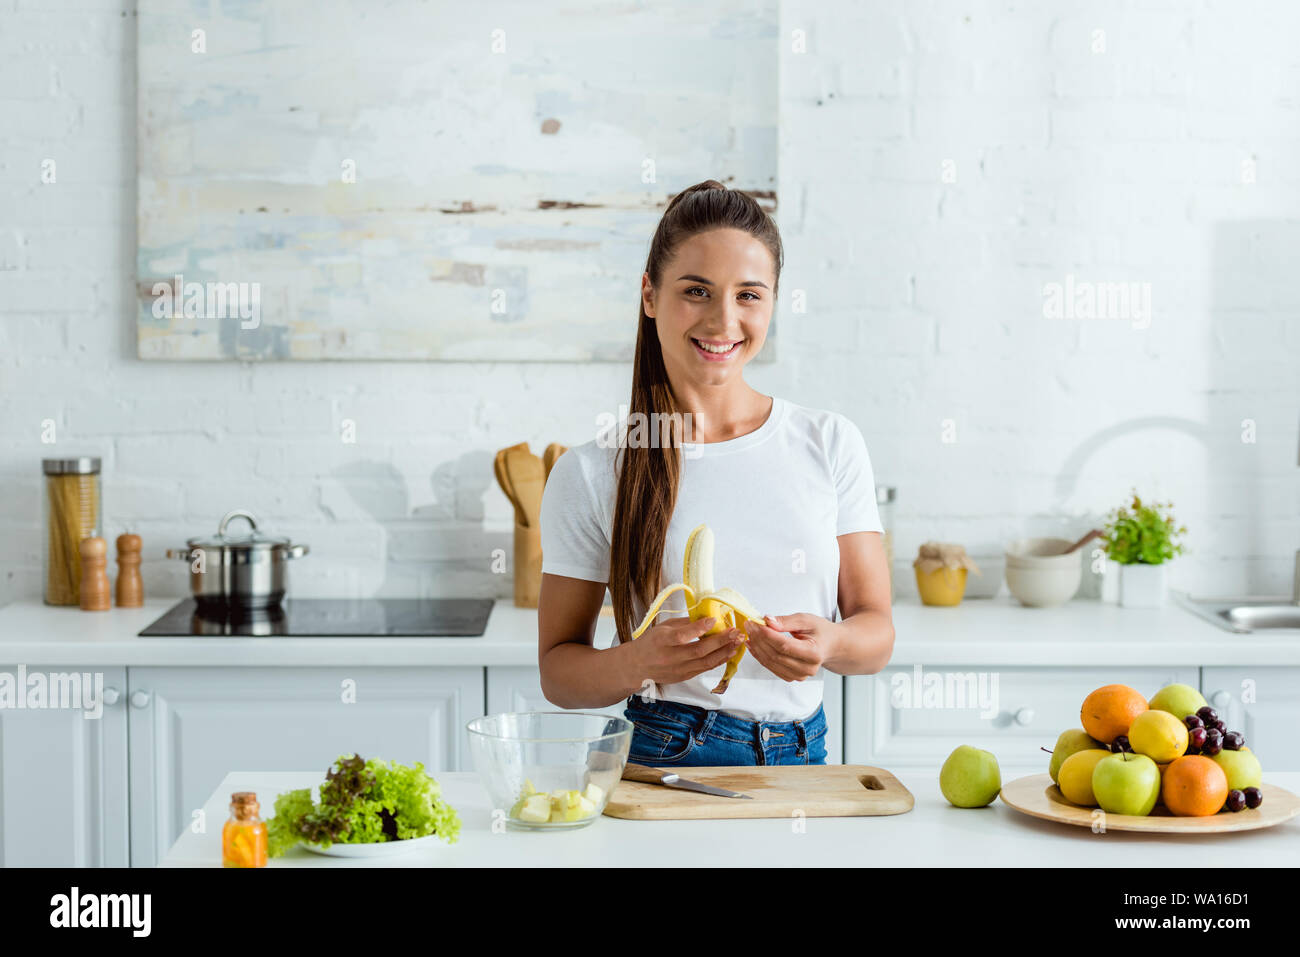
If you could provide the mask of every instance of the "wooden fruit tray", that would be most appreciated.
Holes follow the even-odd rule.
[[[1077,826],[1092,827],[1097,820],[1108,831],[1129,831],[1168,834],[1198,833],[1203,834],[1260,829],[1280,824],[1300,814],[1300,798],[1286,790],[1266,783],[1262,785],[1263,801],[1260,807],[1233,813],[1225,811],[1202,817],[1181,817],[1172,815],[1160,804],[1147,817],[1105,813],[1102,817],[1096,808],[1081,807],[1070,802],[1063,796],[1048,773],[1020,777],[1001,788],[1001,799],[1012,808],[1030,816]]]

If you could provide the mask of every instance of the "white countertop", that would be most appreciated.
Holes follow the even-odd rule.
[[[896,644],[892,665],[1071,666],[1104,662],[1113,666],[1300,665],[1300,630],[1237,635],[1222,631],[1173,602],[1156,609],[1127,608],[1081,599],[1053,609],[1027,609],[1008,597],[968,600],[953,608],[926,607],[905,598],[894,605]],[[89,612],[21,600],[0,609],[0,665],[171,666],[261,665],[266,666],[455,666],[536,665],[537,612],[497,601],[483,636],[462,638],[247,638],[229,637],[139,638],[138,633],[180,599],[149,600],[144,608]],[[613,620],[605,616],[597,627],[597,646],[605,647],[613,640]]]
[[[537,665],[537,611],[515,607],[509,602],[496,601],[482,636],[458,638],[360,637],[139,637],[138,633],[161,616],[180,598],[148,600],[144,608],[116,608],[102,612],[85,612],[73,607],[50,607],[39,601],[18,601],[0,609],[0,664],[135,666],[352,666],[438,666]]]
[[[1035,819],[1014,810],[999,800],[984,809],[956,809],[939,794],[937,769],[894,772],[915,797],[915,808],[902,815],[852,818],[807,818],[802,833],[795,832],[790,819],[707,821],[631,821],[602,817],[587,827],[565,832],[492,831],[490,803],[475,774],[462,772],[435,775],[463,821],[459,840],[387,859],[356,860],[319,856],[300,847],[269,863],[268,867],[481,867],[620,866],[840,866],[907,867],[1067,866],[1228,868],[1294,865],[1300,857],[1300,817],[1268,829],[1217,835],[1161,835],[1115,832],[1094,835],[1090,829]],[[221,827],[227,818],[230,793],[241,790],[256,791],[264,814],[270,817],[276,795],[288,789],[313,787],[324,779],[321,772],[240,772],[229,774],[205,804],[206,834],[185,831],[166,854],[162,867],[221,866]],[[1300,773],[1266,774],[1267,783],[1300,792]],[[1044,769],[1003,769],[1004,782]]]

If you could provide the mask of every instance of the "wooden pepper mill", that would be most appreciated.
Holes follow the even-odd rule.
[[[118,607],[142,607],[144,603],[142,579],[140,570],[142,542],[138,535],[128,533],[120,535],[116,540],[117,550],[118,574],[116,585],[115,602]]]
[[[110,610],[111,606],[111,592],[106,567],[107,544],[102,537],[89,537],[81,541],[79,546],[82,568],[80,595],[80,609],[88,611]]]

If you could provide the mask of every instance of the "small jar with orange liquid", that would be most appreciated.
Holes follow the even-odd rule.
[[[267,863],[267,834],[266,825],[259,815],[260,807],[254,792],[234,792],[230,803],[231,817],[224,825],[222,835],[223,867],[253,868],[265,867]]]

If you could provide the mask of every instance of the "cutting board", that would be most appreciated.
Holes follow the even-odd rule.
[[[785,766],[707,767],[671,767],[680,777],[751,795],[752,800],[717,797],[668,787],[625,780],[618,783],[603,813],[614,818],[645,820],[719,819],[724,818],[788,818],[800,812],[807,817],[875,816],[905,813],[914,806],[913,796],[892,774],[880,768],[852,765],[793,765]]]

